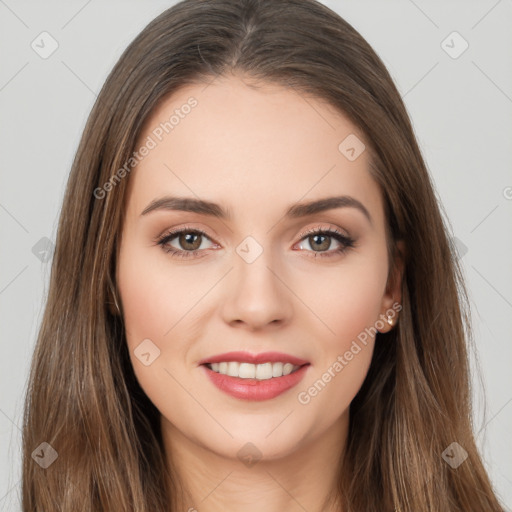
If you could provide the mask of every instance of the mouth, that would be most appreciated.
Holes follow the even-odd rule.
[[[299,370],[303,365],[295,365],[291,363],[275,362],[268,362],[260,364],[254,364],[246,362],[228,361],[224,361],[219,363],[207,363],[204,365],[212,371],[222,375],[243,379],[270,380],[268,379],[277,378],[289,375]]]
[[[233,352],[227,354],[223,354],[201,361],[200,365],[204,370],[211,383],[226,394],[239,399],[255,401],[260,401],[274,398],[295,386],[301,381],[310,366],[310,362],[285,354],[278,353],[252,354],[245,352]]]

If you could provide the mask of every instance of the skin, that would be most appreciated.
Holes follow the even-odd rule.
[[[209,85],[188,85],[163,101],[145,125],[139,144],[193,96],[199,103],[132,171],[118,260],[117,277],[132,364],[141,386],[160,412],[165,449],[187,491],[180,510],[219,511],[260,511],[263,502],[267,512],[335,510],[325,501],[335,485],[337,467],[346,443],[350,404],[366,377],[376,339],[369,337],[367,344],[308,404],[300,404],[297,393],[309,389],[366,328],[374,325],[400,298],[400,273],[389,280],[383,200],[378,186],[368,172],[368,150],[351,162],[337,148],[350,133],[365,138],[345,116],[325,103],[283,87],[267,85],[256,90],[247,86],[248,78],[232,76],[217,79]],[[198,364],[202,358],[234,350],[256,353],[275,350],[301,357],[311,364],[299,385],[271,400],[253,402],[236,399],[215,388]],[[230,221],[194,212],[162,210],[140,215],[152,201],[166,195],[193,197],[219,203],[233,215]],[[165,252],[154,240],[171,229],[183,227],[206,231],[199,249],[202,257],[179,258]],[[283,216],[291,204],[346,194],[360,201],[371,215],[371,222],[355,207],[341,207],[294,220]],[[342,253],[335,252],[342,244],[332,237],[319,242],[333,257],[314,257],[321,251],[304,231],[319,227],[324,230],[334,227],[355,239],[355,246]],[[248,264],[235,250],[249,234],[264,250],[256,260]],[[160,349],[160,355],[146,367],[133,352],[147,338]],[[263,457],[249,468],[236,454],[248,441],[256,447]],[[168,244],[185,252],[186,248],[177,236]],[[380,331],[391,329],[387,323]]]

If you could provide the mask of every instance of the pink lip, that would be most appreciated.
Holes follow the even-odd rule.
[[[206,373],[212,383],[224,392],[236,398],[253,401],[261,401],[274,398],[295,386],[302,380],[310,365],[306,364],[289,375],[266,380],[248,379],[243,379],[220,374],[212,370],[206,365],[200,366]],[[226,361],[226,359],[221,359],[221,361]],[[265,361],[270,361],[266,358]]]
[[[209,363],[215,363],[235,361],[240,362],[245,362],[255,364],[260,364],[268,362],[277,362],[290,363],[297,366],[302,366],[309,363],[307,361],[284,353],[274,352],[268,352],[257,354],[252,354],[248,352],[240,351],[236,351],[217,355],[199,361],[198,365],[203,365]]]

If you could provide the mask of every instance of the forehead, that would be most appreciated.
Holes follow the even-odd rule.
[[[382,217],[382,206],[379,188],[369,173],[369,156],[363,145],[364,136],[343,114],[320,99],[305,95],[292,88],[267,84],[252,89],[246,79],[232,77],[217,79],[208,85],[202,84],[187,85],[163,100],[146,122],[135,149],[146,145],[151,148],[137,165],[130,179],[129,206],[140,213],[149,202],[165,194],[195,196],[222,204],[237,216],[280,215],[283,209],[295,202],[318,199],[334,195],[350,195],[361,201],[375,218]]]

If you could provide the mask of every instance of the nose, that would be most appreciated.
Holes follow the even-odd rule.
[[[227,288],[222,313],[225,322],[233,326],[238,325],[243,326],[252,331],[285,325],[291,320],[293,312],[293,295],[286,284],[287,280],[276,258],[272,258],[271,251],[264,250],[256,260],[249,263],[236,253],[233,254],[234,262],[233,271],[229,273],[230,284]]]

